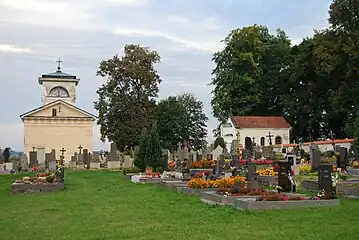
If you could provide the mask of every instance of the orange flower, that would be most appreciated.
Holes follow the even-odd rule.
[[[188,183],[188,187],[193,188],[230,188],[239,183],[245,183],[245,178],[240,176],[235,176],[237,177],[232,177],[228,178],[213,180],[204,180],[200,178],[192,178]]]

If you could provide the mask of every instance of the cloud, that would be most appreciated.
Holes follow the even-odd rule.
[[[77,90],[77,104],[83,109],[93,112],[93,101],[97,99],[96,90],[105,80],[96,76],[96,71],[100,61],[122,53],[124,44],[133,43],[148,47],[159,52],[162,62],[157,67],[163,82],[160,86],[160,98],[191,91],[203,102],[206,113],[209,118],[209,134],[217,122],[211,115],[209,83],[213,66],[212,53],[222,48],[220,40],[224,39],[232,29],[254,24],[267,25],[272,32],[277,28],[281,28],[293,39],[297,41],[312,34],[312,30],[326,26],[327,13],[329,1],[320,1],[304,0],[300,2],[276,0],[269,1],[253,0],[220,1],[216,0],[177,1],[151,0],[64,0],[60,1],[48,0],[0,0],[0,59],[7,59],[0,64],[0,96],[9,101],[0,101],[0,109],[6,113],[0,119],[0,139],[21,149],[23,144],[22,127],[18,118],[19,114],[40,105],[43,88],[37,84],[37,77],[42,74],[56,70],[56,60],[59,56],[63,61],[63,70],[78,76],[81,80]],[[94,138],[95,146],[101,146],[98,130]]]
[[[0,44],[0,52],[7,53],[29,53],[33,52],[31,50],[27,48],[23,48],[9,45],[4,44]]]
[[[115,34],[127,36],[143,36],[148,37],[163,38],[171,41],[176,44],[178,44],[177,47],[182,47],[188,49],[192,49],[207,52],[212,53],[219,50],[221,48],[221,44],[220,43],[212,42],[208,43],[204,42],[195,41],[177,36],[172,35],[165,32],[158,31],[154,30],[139,29],[120,27],[116,27],[113,31]]]

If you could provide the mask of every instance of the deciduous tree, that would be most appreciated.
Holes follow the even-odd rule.
[[[160,63],[160,57],[158,53],[147,48],[142,47],[138,45],[126,45],[124,48],[124,54],[121,58],[117,55],[110,59],[101,62],[97,73],[99,76],[106,77],[107,81],[97,90],[98,99],[94,104],[99,114],[98,119],[98,123],[101,127],[101,136],[102,140],[107,139],[116,143],[121,152],[125,147],[133,146],[138,143],[138,137],[144,127],[148,128],[154,120],[155,116],[155,100],[158,95],[158,85],[161,81],[160,77],[155,69],[155,64]]]

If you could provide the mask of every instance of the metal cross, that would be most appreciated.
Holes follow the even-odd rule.
[[[255,144],[255,139],[256,139],[253,135],[252,139],[252,143]]]
[[[265,136],[269,138],[269,145],[272,145],[272,137],[274,137],[274,135],[271,135],[270,131],[269,134],[270,135]]]
[[[80,145],[78,146],[79,152],[81,155],[81,150],[84,148]]]
[[[35,152],[36,147],[34,145],[32,148],[33,152]]]
[[[64,152],[65,152],[67,151],[63,148],[59,151],[63,154],[61,155],[64,156]]]
[[[58,61],[55,61],[58,63],[58,67],[57,68],[59,72],[61,68],[61,64],[62,62],[60,58],[59,57]]]

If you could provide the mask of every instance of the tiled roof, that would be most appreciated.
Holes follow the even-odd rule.
[[[285,129],[290,128],[290,126],[283,116],[233,116],[232,119],[233,123],[239,128],[287,128]]]

